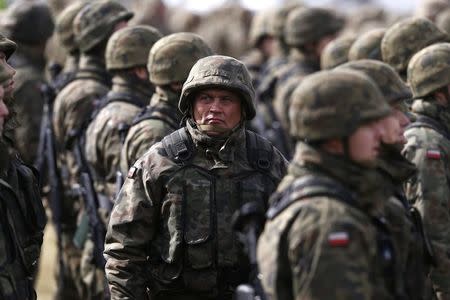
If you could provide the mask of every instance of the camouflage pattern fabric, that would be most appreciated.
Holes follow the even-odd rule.
[[[238,129],[227,138],[213,138],[202,133],[191,120],[186,128],[182,128],[193,140],[192,158],[181,165],[169,158],[162,143],[157,143],[142,157],[138,160],[130,170],[124,185],[119,194],[112,212],[105,243],[106,271],[113,299],[126,298],[145,299],[147,287],[153,299],[216,299],[219,295],[223,299],[232,299],[233,289],[248,276],[248,263],[230,226],[232,213],[244,203],[254,200],[266,206],[268,197],[285,171],[285,160],[274,148],[270,168],[265,172],[261,172],[251,166],[247,157],[245,132],[243,128]]]
[[[288,299],[397,299],[388,286],[391,279],[382,268],[385,264],[382,254],[378,249],[377,236],[378,229],[371,220],[371,216],[375,216],[373,209],[373,197],[378,198],[379,187],[375,170],[362,167],[346,159],[327,154],[303,143],[299,142],[288,173],[277,188],[277,193],[285,193],[290,196],[289,190],[296,181],[308,175],[318,178],[332,178],[354,194],[354,205],[348,205],[341,200],[330,196],[308,197],[295,201],[273,218],[268,219],[263,232],[258,241],[258,262],[262,276],[262,283],[269,298],[274,300]],[[292,195],[292,200],[297,199]],[[323,193],[327,192],[325,187]]]
[[[349,36],[345,35],[337,38],[332,41],[326,45],[321,54],[320,62],[322,70],[331,69],[348,61],[348,56],[349,50],[356,38],[356,36]]]
[[[166,89],[165,90],[160,87],[156,87],[156,92],[152,97],[149,106],[145,109],[149,110],[153,110],[152,117],[133,124],[130,128],[127,134],[121,151],[120,164],[120,169],[123,174],[127,174],[128,171],[137,160],[147,152],[150,148],[152,146],[161,140],[165,136],[177,129],[181,121],[182,116],[177,109],[177,103],[180,95],[178,94]],[[165,111],[173,111],[172,116],[165,113]]]
[[[351,46],[348,53],[348,60],[350,61],[362,59],[371,59],[378,60],[382,61],[381,46],[381,41],[385,33],[385,29],[373,29],[359,36],[354,42]]]
[[[404,156],[416,165],[418,171],[417,175],[407,182],[405,190],[407,198],[420,212],[423,218],[423,222],[432,242],[437,262],[437,266],[431,269],[430,277],[439,299],[450,299],[450,260],[448,256],[450,245],[450,212],[448,208],[450,200],[449,180],[450,176],[448,164],[450,157],[450,144],[449,137],[430,127],[421,126],[408,129],[405,134],[408,141],[403,150]],[[447,108],[441,107],[432,100],[428,99],[427,101],[417,100],[412,104],[412,111],[420,116],[426,116],[437,122],[448,132],[449,128],[450,115]]]

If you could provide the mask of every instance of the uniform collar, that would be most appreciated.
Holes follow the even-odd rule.
[[[431,98],[426,100],[420,99],[414,101],[411,108],[412,112],[420,115],[424,115],[437,121],[450,133],[450,107],[448,108],[442,106],[437,104],[435,100]]]

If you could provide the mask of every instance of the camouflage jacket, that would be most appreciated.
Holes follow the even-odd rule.
[[[216,299],[219,293],[222,299],[232,299],[232,293],[237,284],[248,280],[249,263],[230,225],[233,213],[242,205],[250,201],[256,201],[265,206],[268,198],[285,172],[286,162],[280,153],[263,138],[256,139],[260,149],[265,149],[272,154],[264,170],[254,165],[256,153],[247,153],[251,139],[257,136],[240,128],[225,139],[213,138],[201,133],[190,120],[187,125],[156,144],[142,157],[132,167],[115,203],[108,228],[105,245],[106,271],[113,299],[145,299],[146,287],[153,296],[165,298],[169,293],[178,299]],[[181,143],[174,147],[177,134],[184,135],[193,142],[183,144],[192,151],[177,153]]]
[[[39,143],[39,130],[42,118],[43,112],[44,99],[41,94],[40,89],[41,85],[46,82],[44,72],[45,62],[43,57],[36,57],[35,53],[22,48],[17,50],[15,54],[9,59],[8,63],[18,71],[14,77],[15,84],[14,97],[14,103],[16,108],[19,125],[14,131],[14,138],[16,147],[24,161],[28,164],[33,164],[35,160]]]
[[[153,95],[149,106],[144,109],[136,118],[131,126],[125,139],[121,153],[120,166],[121,171],[125,174],[137,159],[141,157],[150,147],[161,140],[165,136],[178,129],[181,121],[181,115],[178,110],[177,105],[179,99],[179,95],[168,90],[156,86],[156,91]]]
[[[389,247],[389,236],[373,221],[375,217],[374,198],[379,199],[378,175],[375,169],[364,168],[342,158],[321,152],[303,143],[298,143],[295,155],[288,172],[278,187],[277,192],[271,199],[271,206],[265,228],[258,242],[258,262],[262,278],[262,283],[269,298],[274,300],[303,299],[397,299],[388,286],[391,281],[392,261],[383,258],[393,258],[392,242]],[[334,182],[331,186],[306,186],[301,189],[292,188],[307,178],[311,178]],[[336,197],[335,187],[351,196],[352,200]],[[384,237],[384,242],[380,244],[380,237]],[[285,206],[279,206],[284,203],[290,203]]]
[[[419,117],[404,134],[408,141],[403,150],[404,156],[416,165],[418,171],[417,175],[407,182],[405,191],[407,198],[421,213],[426,230],[432,242],[437,262],[437,267],[432,269],[430,276],[436,292],[440,295],[440,299],[450,299],[450,260],[449,256],[450,250],[450,162],[450,113],[444,108],[439,106],[432,101],[416,100],[412,106],[412,111]],[[436,122],[436,127],[418,123],[422,118]]]
[[[123,141],[121,135],[125,135],[126,129],[130,126],[132,121],[139,112],[148,102],[153,89],[149,82],[145,86],[120,77],[114,77],[112,90],[107,94],[104,105],[99,111],[89,125],[86,132],[85,148],[86,158],[88,162],[93,169],[95,174],[95,188],[97,192],[105,195],[112,201],[116,193],[116,173],[119,168],[120,155]]]
[[[90,118],[98,102],[110,90],[109,81],[109,75],[106,73],[103,60],[93,57],[83,55],[80,59],[80,67],[73,81],[68,84],[57,96],[55,100],[52,124],[54,129],[55,137],[59,149],[58,162],[59,167],[67,167],[68,172],[61,172],[61,174],[68,173],[67,178],[63,178],[64,188],[68,191],[74,186],[78,184],[79,167],[77,166],[75,158],[70,149],[70,144],[73,139],[73,134],[82,129]],[[62,219],[68,224],[68,229],[72,229],[76,223],[77,212],[79,209],[79,204],[75,199],[65,201],[63,210],[65,214]]]

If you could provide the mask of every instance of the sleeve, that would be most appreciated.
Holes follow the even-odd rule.
[[[340,222],[333,224],[323,224],[323,218],[317,218],[317,214],[299,214],[288,235],[288,258],[292,276],[292,292],[296,299],[322,300],[331,299],[335,300],[358,299],[390,299],[386,292],[382,290],[385,283],[379,282],[374,282],[373,257],[376,252],[376,240],[369,241],[370,232],[364,232],[364,227],[357,224]],[[308,228],[308,222],[317,224]]]
[[[154,200],[158,197],[152,194],[149,181],[144,180],[146,172],[139,166],[140,162],[138,162],[129,170],[127,178],[116,200],[111,216],[106,235],[104,256],[106,260],[105,270],[111,293],[111,299],[146,299],[146,288],[148,284],[147,271],[147,251],[149,244],[153,238],[155,233],[157,204]]]
[[[439,299],[450,299],[450,215],[449,211],[450,203],[450,189],[448,177],[450,171],[446,162],[444,152],[437,146],[433,148],[407,147],[404,151],[404,155],[417,166],[418,171],[416,176],[407,182],[405,191],[408,199],[420,212],[422,216],[424,225],[433,247],[435,257],[437,261],[437,267],[432,268],[430,276],[436,291],[443,295],[448,295]]]

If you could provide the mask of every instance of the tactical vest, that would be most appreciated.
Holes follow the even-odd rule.
[[[383,276],[388,290],[398,299],[407,299],[402,295],[397,294],[398,289],[394,280],[395,266],[395,256],[393,244],[388,227],[384,218],[371,216],[357,205],[356,195],[336,181],[330,178],[308,175],[297,179],[286,189],[280,193],[275,193],[270,200],[272,204],[267,213],[267,217],[270,221],[276,217],[291,205],[306,198],[321,197],[329,197],[341,202],[344,204],[355,208],[368,217],[376,230],[377,247],[379,262],[383,271]]]
[[[161,200],[159,222],[160,226],[156,237],[151,246],[149,258],[151,276],[150,289],[154,294],[164,295],[170,291],[192,292],[213,297],[228,295],[223,298],[231,299],[234,288],[239,284],[248,280],[250,266],[237,238],[231,227],[232,214],[247,202],[256,201],[267,207],[267,200],[276,187],[277,182],[270,174],[272,164],[273,148],[266,140],[251,132],[246,132],[247,159],[251,167],[239,168],[239,161],[226,168],[204,169],[194,162],[198,157],[193,141],[184,127],[163,138],[162,145],[169,159],[178,165],[175,171],[169,175],[165,184],[166,193]]]

